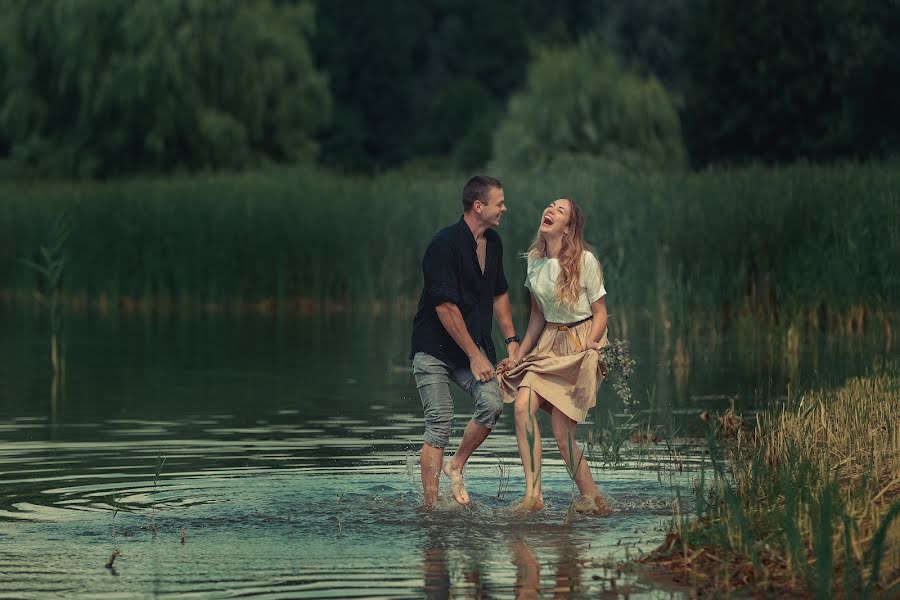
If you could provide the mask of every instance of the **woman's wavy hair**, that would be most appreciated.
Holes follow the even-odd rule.
[[[581,289],[581,272],[584,252],[594,250],[585,242],[584,235],[585,216],[581,208],[572,198],[560,198],[570,203],[568,233],[563,237],[562,245],[558,259],[561,269],[560,274],[556,282],[556,305],[574,306],[579,300]],[[542,236],[539,228],[535,237],[527,252],[525,257],[538,258],[546,258],[546,242]]]

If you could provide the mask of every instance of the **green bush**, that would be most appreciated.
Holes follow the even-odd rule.
[[[645,78],[622,69],[615,58],[596,41],[589,39],[571,48],[544,50],[530,68],[526,89],[510,98],[507,115],[498,128],[494,141],[496,165],[515,168],[541,168],[553,161],[573,154],[594,157],[635,167],[681,168],[686,161],[678,116],[669,95],[659,82],[651,77]]]

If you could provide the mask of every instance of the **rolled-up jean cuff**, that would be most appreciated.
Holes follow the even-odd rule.
[[[439,449],[444,449],[449,443],[449,434],[446,438],[440,437],[427,430],[426,431],[423,436],[423,441],[433,447]]]
[[[503,409],[503,403],[499,391],[496,380],[484,384],[476,401],[475,412],[472,419],[477,423],[489,429],[493,429],[498,421]]]

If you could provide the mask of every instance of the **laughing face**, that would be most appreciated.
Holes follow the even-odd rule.
[[[482,221],[489,227],[495,227],[499,225],[501,217],[506,211],[505,200],[503,190],[499,188],[491,188],[487,198],[484,202],[478,201],[480,206],[478,213]]]
[[[566,199],[559,199],[552,202],[542,213],[539,231],[544,235],[557,236],[563,236],[567,231],[571,213],[571,202]]]

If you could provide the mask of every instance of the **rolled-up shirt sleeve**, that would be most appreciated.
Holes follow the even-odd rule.
[[[460,303],[458,261],[454,250],[451,244],[443,240],[435,240],[427,247],[422,264],[425,290],[432,300],[435,306],[450,302],[457,305]]]

